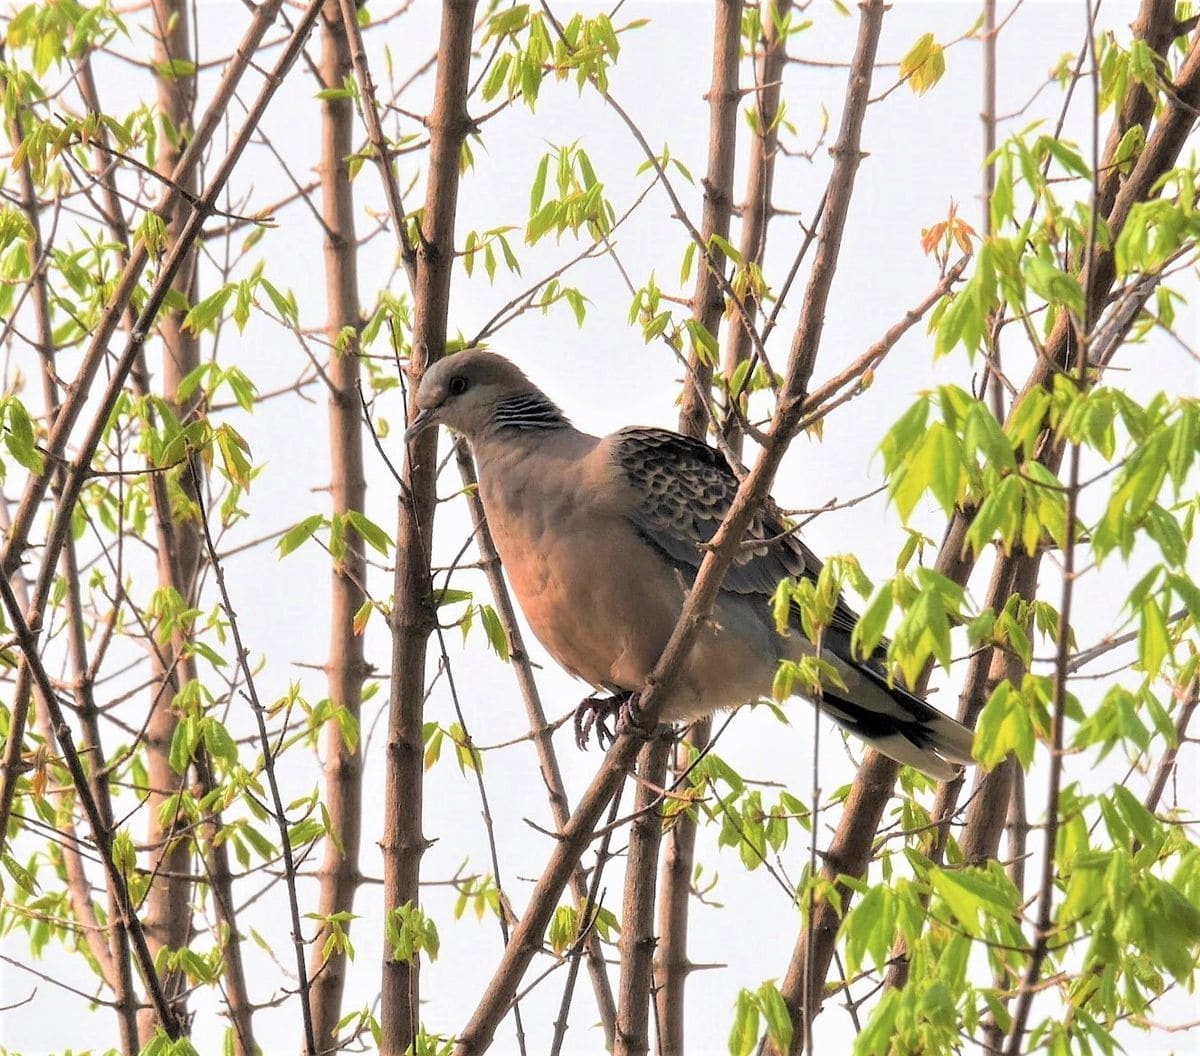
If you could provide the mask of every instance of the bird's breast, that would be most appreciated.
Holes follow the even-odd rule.
[[[602,484],[589,475],[585,466],[540,473],[504,472],[502,488],[481,469],[481,493],[492,535],[516,597],[533,633],[562,667],[594,686],[638,688],[664,646],[682,604],[683,586],[640,541],[602,493]]]

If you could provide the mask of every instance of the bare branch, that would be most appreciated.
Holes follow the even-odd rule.
[[[427,844],[422,832],[424,670],[428,637],[435,624],[429,571],[435,501],[436,437],[429,431],[410,446],[402,485],[397,534],[387,766],[384,789],[386,808],[383,837],[385,913],[418,903],[420,859]],[[428,121],[431,139],[426,196],[414,292],[415,310],[412,354],[408,365],[410,416],[415,412],[415,391],[425,370],[445,353],[461,148],[471,125],[466,105],[476,0],[447,0],[443,7],[433,107]],[[382,1054],[400,1056],[413,1044],[419,1027],[419,960],[400,960],[390,949],[384,957],[382,992]]]

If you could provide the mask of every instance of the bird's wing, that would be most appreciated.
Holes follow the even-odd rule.
[[[613,435],[612,454],[634,494],[628,516],[638,534],[692,581],[704,556],[703,544],[709,543],[730,507],[740,482],[722,453],[702,442],[668,430],[632,426]],[[744,540],[761,542],[759,546],[739,548],[721,589],[768,598],[785,577],[816,579],[822,564],[801,541],[774,504],[769,503],[754,515]],[[839,598],[832,627],[849,635],[858,616]]]

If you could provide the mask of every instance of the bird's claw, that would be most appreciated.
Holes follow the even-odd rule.
[[[623,697],[619,705],[616,730],[618,734],[628,732],[647,740],[653,731],[643,724],[640,700],[640,694],[635,691]]]
[[[649,736],[640,720],[639,695],[635,692],[626,692],[607,696],[596,695],[585,698],[576,709],[574,720],[576,744],[582,750],[586,750],[593,730],[595,728],[597,741],[602,749],[615,741],[617,735],[626,731],[645,736]],[[611,730],[607,721],[615,717],[614,725]]]

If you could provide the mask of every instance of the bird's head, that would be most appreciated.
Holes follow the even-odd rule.
[[[493,424],[498,409],[529,397],[552,408],[552,404],[519,368],[502,356],[479,349],[467,349],[441,359],[425,372],[416,394],[416,403],[419,410],[405,434],[406,444],[435,424],[444,424],[472,441]]]

